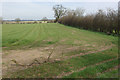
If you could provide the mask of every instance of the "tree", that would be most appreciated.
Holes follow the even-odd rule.
[[[21,21],[20,18],[16,18],[15,21],[15,22],[19,23]]]
[[[106,25],[105,27],[106,22],[105,24],[106,20],[106,15],[104,11],[100,9],[100,11],[99,9],[97,13],[96,14],[95,19],[96,19],[94,23],[98,32],[99,30],[101,32],[106,31]]]
[[[112,9],[109,8],[107,12],[107,16],[108,20],[107,22],[109,23],[108,26],[109,27],[108,30],[111,35],[115,29],[115,32],[117,35],[118,31],[118,11],[116,11]]]
[[[56,18],[55,22],[58,22],[58,19],[65,15],[67,11],[66,8],[61,5],[55,5],[54,7],[53,5],[54,14],[55,12],[54,17]]]
[[[75,11],[75,15],[81,17],[84,15],[85,10],[81,8],[77,8]]]
[[[3,22],[3,18],[1,16],[0,18],[0,24],[4,23]]]
[[[43,17],[42,20],[43,21],[48,21],[47,17]]]

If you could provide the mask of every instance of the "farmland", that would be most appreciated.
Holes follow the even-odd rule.
[[[110,35],[107,35],[103,33],[96,32],[85,30],[75,28],[56,23],[43,23],[39,24],[3,24],[2,29],[2,39],[3,59],[3,77],[8,77],[13,78],[17,77],[22,78],[27,78],[40,77],[38,78],[45,77],[50,77],[78,78],[98,78],[100,77],[105,78],[114,77],[114,78],[118,77],[118,59],[117,61],[118,53],[118,42],[118,37]],[[41,63],[48,59],[48,55],[52,53],[48,62],[41,64],[36,64],[29,66],[21,66],[17,65],[15,66],[15,63],[12,62],[12,60],[17,61],[17,63],[25,65],[32,63],[35,59]]]

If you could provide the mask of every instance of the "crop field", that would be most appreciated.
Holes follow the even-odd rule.
[[[118,38],[117,36],[107,35],[103,33],[96,32],[80,29],[75,28],[56,23],[42,23],[40,24],[3,24],[2,29],[2,35],[3,63],[2,61],[3,69],[3,77],[6,78],[45,78],[43,77],[52,78],[117,78],[118,76],[118,67],[119,69],[118,60]]]

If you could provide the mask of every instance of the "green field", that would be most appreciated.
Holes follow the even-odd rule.
[[[23,62],[27,62],[27,60],[32,61],[32,59],[41,57],[41,55],[38,56],[33,58],[32,55],[36,55],[42,52],[43,57],[46,58],[46,57],[51,50],[53,50],[53,53],[50,59],[50,60],[59,59],[58,61],[52,62],[51,61],[43,64],[37,65],[33,65],[29,67],[26,68],[17,66],[16,70],[10,67],[10,68],[14,70],[14,71],[9,70],[5,70],[5,71],[9,71],[2,77],[13,77],[11,78],[17,77],[21,78],[46,77],[54,77],[75,78],[107,78],[111,77],[115,78],[119,76],[117,74],[118,72],[116,66],[118,66],[118,62],[117,58],[118,54],[118,42],[118,37],[109,35],[102,33],[90,31],[79,29],[64,25],[55,23],[43,23],[39,24],[3,24],[2,29],[2,47],[4,55],[3,56],[3,67],[9,67],[11,58],[15,59],[19,62],[21,63]],[[25,56],[20,57],[19,54]],[[27,59],[28,54],[30,58]],[[25,57],[26,59],[22,59]],[[45,49],[47,48],[48,50]]]

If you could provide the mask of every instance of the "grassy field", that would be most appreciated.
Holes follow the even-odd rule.
[[[6,73],[2,76],[5,77],[10,77],[14,78],[15,77],[20,78],[47,77],[51,78],[52,77],[74,78],[107,78],[111,77],[115,78],[118,77],[118,59],[117,61],[118,53],[118,42],[118,37],[109,35],[107,35],[103,33],[94,32],[80,29],[73,28],[69,26],[65,26],[61,24],[53,23],[43,23],[41,24],[3,24],[2,29],[2,38],[3,58],[3,72],[5,72]],[[26,68],[27,67],[17,66],[11,66],[11,59],[15,59],[17,61],[22,64],[28,64],[30,63],[35,59],[39,60],[42,55],[42,61],[46,60],[48,56],[52,51],[52,57],[51,55],[50,61],[43,64],[38,65],[35,64]]]

